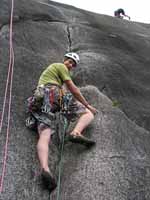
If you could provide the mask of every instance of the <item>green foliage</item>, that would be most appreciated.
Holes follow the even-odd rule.
[[[115,107],[119,107],[121,105],[119,101],[115,100],[112,101],[112,106]]]

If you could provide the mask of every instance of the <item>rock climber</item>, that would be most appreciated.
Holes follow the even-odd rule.
[[[32,98],[33,99],[29,99],[29,110],[32,116],[36,122],[36,126],[39,137],[37,145],[37,152],[40,164],[42,170],[42,174],[41,172],[43,182],[46,187],[50,192],[54,190],[57,186],[56,181],[53,176],[48,165],[48,161],[49,145],[53,131],[54,126],[53,123],[53,114],[60,111],[62,107],[63,96],[67,95],[69,98],[69,107],[67,108],[69,111],[69,118],[77,117],[77,122],[74,128],[70,133],[68,137],[69,141],[76,143],[86,144],[90,146],[95,144],[95,141],[89,139],[82,134],[84,129],[92,122],[97,111],[96,108],[89,104],[89,103],[82,94],[79,88],[75,84],[72,80],[70,73],[70,71],[76,69],[79,63],[80,59],[78,54],[73,52],[69,52],[64,55],[64,59],[62,63],[54,63],[48,66],[42,73],[39,79],[37,87]]]

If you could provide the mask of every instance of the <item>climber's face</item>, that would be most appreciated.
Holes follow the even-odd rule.
[[[66,58],[64,61],[64,63],[68,69],[69,70],[74,69],[72,68],[76,67],[76,63],[70,58]]]

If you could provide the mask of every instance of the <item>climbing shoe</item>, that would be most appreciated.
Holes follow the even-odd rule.
[[[57,186],[57,184],[55,180],[51,175],[51,174],[43,169],[41,175],[43,184],[45,188],[46,189],[48,189],[51,193]]]
[[[72,142],[73,143],[77,143],[82,144],[88,147],[90,147],[96,144],[96,142],[85,137],[86,136],[78,135],[69,135],[68,137],[68,141]]]

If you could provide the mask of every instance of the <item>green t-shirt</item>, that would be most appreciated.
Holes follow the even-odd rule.
[[[60,63],[54,63],[50,65],[43,71],[43,72],[40,77],[38,84],[39,85],[43,85],[41,84],[45,85],[49,83],[56,84],[60,86],[62,86],[64,82],[64,81],[68,80],[72,80],[71,79],[70,73],[68,69],[64,64]]]

